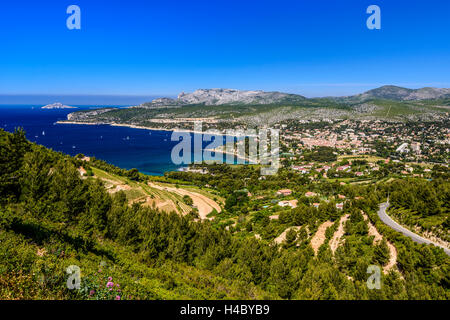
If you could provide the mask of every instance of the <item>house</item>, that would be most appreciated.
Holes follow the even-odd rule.
[[[87,175],[87,171],[82,167],[80,167],[77,169],[80,175],[81,177],[82,175],[82,177]]]
[[[288,189],[282,189],[277,191],[277,195],[288,196],[292,194],[292,190]]]
[[[284,201],[280,201],[279,200],[278,205],[282,207],[286,207],[288,206],[292,208],[296,208],[297,206],[298,200],[286,200]]]
[[[292,169],[300,172],[303,174],[309,173],[309,170],[307,168],[299,166],[292,166]]]
[[[189,167],[187,168],[181,168],[180,171],[195,173],[204,174],[208,174],[209,172],[207,168],[193,168]]]
[[[319,208],[320,204],[321,203],[314,203],[312,204],[315,208]]]
[[[311,192],[306,192],[305,195],[307,197],[312,197],[317,196],[317,193]]]
[[[405,153],[409,151],[408,148],[408,143],[404,143],[400,145],[396,150],[396,152],[403,153]]]
[[[337,203],[336,206],[337,209],[342,210],[343,210],[343,208],[344,204],[342,203]]]
[[[364,175],[363,172],[356,172],[355,175],[359,177]]]
[[[411,148],[414,153],[419,154],[421,153],[421,150],[420,145],[422,145],[418,142],[415,142],[411,143]]]
[[[336,169],[338,171],[349,171],[351,169],[350,165],[343,165],[345,166],[341,166]]]
[[[346,198],[345,195],[338,194],[338,198],[341,199],[345,199]]]
[[[273,215],[268,217],[270,218],[268,219],[273,220],[278,220],[279,219],[279,215]]]

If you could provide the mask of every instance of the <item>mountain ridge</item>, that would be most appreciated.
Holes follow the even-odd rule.
[[[450,89],[446,88],[442,88],[426,87],[416,89],[412,89],[391,85],[388,85],[373,89],[372,89],[361,94],[352,96],[356,98],[360,98],[360,100],[364,100],[376,98],[381,99],[399,101],[415,101],[435,99],[446,98],[450,97]]]
[[[214,88],[210,89],[198,89],[191,93],[181,92],[176,99],[164,97],[158,98],[143,104],[140,106],[147,107],[176,106],[193,105],[204,105],[211,106],[241,104],[249,105],[250,104],[270,104],[287,102],[288,103],[305,101],[307,98],[297,94],[284,93],[276,91],[272,91],[268,92],[260,90],[243,90],[219,88]]]
[[[339,102],[362,102],[374,99],[378,99],[398,101],[417,101],[450,98],[450,89],[446,88],[439,88],[427,87],[416,89],[412,89],[391,85],[386,85],[381,87],[375,88],[362,93],[350,96],[338,97],[314,98],[307,98],[302,95],[275,91],[249,90],[243,90],[219,88],[205,89],[198,89],[191,93],[181,92],[176,99],[164,97],[158,98],[140,105],[139,107],[149,108],[168,107],[180,107],[190,105],[219,106],[220,105],[256,105],[279,104],[290,104],[295,105],[300,104],[308,100],[319,100],[328,99]]]

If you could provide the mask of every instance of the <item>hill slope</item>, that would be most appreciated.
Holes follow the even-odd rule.
[[[367,199],[348,207],[350,216],[345,227],[345,244],[337,249],[334,259],[326,241],[315,256],[306,233],[298,246],[278,246],[266,241],[233,233],[208,221],[196,222],[191,215],[168,214],[137,204],[130,205],[125,192],[108,193],[101,180],[89,175],[82,177],[79,170],[82,165],[88,174],[92,170],[126,177],[134,181],[145,182],[150,178],[133,170],[125,171],[93,158],[88,163],[28,142],[23,132],[9,133],[0,131],[0,299],[239,299],[448,299],[448,260],[445,254],[434,248],[414,246],[400,236],[388,234],[399,250],[398,264],[404,280],[395,272],[384,275],[382,290],[368,290],[365,285],[367,266],[372,263],[385,264],[389,256],[383,243],[374,245],[360,208],[370,212],[372,206]],[[297,221],[312,231],[329,219],[338,221],[340,214],[333,206],[317,210],[313,208],[292,212],[304,217]],[[81,269],[80,290],[70,290],[66,287],[67,267],[75,265]],[[327,239],[334,233],[324,232]],[[292,240],[292,231],[285,236]],[[235,172],[224,169],[224,174]]]
[[[93,123],[116,124],[161,129],[193,129],[193,121],[201,120],[208,123],[209,128],[220,129],[234,128],[238,126],[259,126],[270,125],[292,119],[308,121],[315,120],[358,119],[383,119],[391,121],[417,120],[424,121],[437,120],[447,117],[450,103],[449,93],[450,89],[443,89],[425,88],[416,90],[390,86],[385,86],[362,94],[349,97],[307,99],[303,96],[277,92],[249,91],[243,91],[228,89],[201,89],[189,94],[181,93],[177,99],[160,98],[139,106],[122,109],[106,108],[94,110],[74,112],[68,115],[68,121],[79,123]]]

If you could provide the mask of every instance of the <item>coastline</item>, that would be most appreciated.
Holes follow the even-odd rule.
[[[197,134],[206,134],[204,135],[213,134],[217,134],[227,136],[226,133],[217,132],[211,133],[213,132],[202,132],[189,129],[181,129],[177,128],[173,129],[162,128],[148,127],[129,124],[112,123],[92,122],[81,122],[66,120],[60,120],[55,122],[58,124],[64,124],[87,125],[106,125],[118,127],[126,127],[130,128],[147,130],[154,131],[180,132],[192,133]],[[241,136],[240,134],[239,136],[235,135],[236,138],[242,137],[246,137],[245,135]]]
[[[179,132],[191,133],[196,134],[205,134],[205,132],[200,132],[192,130],[184,129],[175,129],[157,128],[140,126],[128,124],[107,123],[89,122],[80,122],[64,120],[56,121],[56,124],[64,124],[87,125],[93,125],[91,126],[100,125],[107,125],[117,127],[125,127],[129,128],[146,130],[153,131]],[[238,159],[245,161],[248,160],[244,157],[240,156],[236,153],[231,153],[223,150],[209,149],[204,149],[205,151],[214,152],[227,155],[234,155]]]
[[[247,160],[246,158],[241,156],[236,153],[233,154],[233,153],[221,150],[211,149],[204,149],[204,151],[214,152],[217,153],[229,155],[233,155],[237,159],[243,160],[244,162],[248,162],[248,158]],[[251,163],[254,164],[259,164],[257,163]]]
[[[55,123],[60,124],[65,124],[86,125],[106,125],[118,127],[126,127],[135,129],[139,129],[153,131],[158,131],[177,132],[181,132],[192,133],[203,134],[203,132],[193,131],[195,130],[183,129],[175,129],[159,128],[140,126],[128,124],[109,123],[87,122],[80,122],[64,120],[60,120]]]

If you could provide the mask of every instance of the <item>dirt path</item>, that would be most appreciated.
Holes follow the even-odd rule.
[[[319,248],[324,242],[326,238],[325,233],[327,228],[334,224],[330,221],[327,221],[322,224],[319,227],[316,233],[311,240],[311,245],[315,253],[316,256],[318,251]]]
[[[338,228],[334,234],[332,238],[329,243],[331,250],[334,253],[340,244],[340,241],[345,232],[344,229],[345,222],[348,220],[349,216],[349,214],[345,214],[347,215],[341,217]]]
[[[396,265],[397,261],[397,251],[394,245],[387,241],[387,245],[389,249],[389,253],[390,257],[388,262],[383,268],[384,273],[386,273]],[[373,244],[375,245],[382,241],[384,237],[380,234],[376,228],[370,221],[365,213],[361,211],[365,221],[368,223],[368,232],[369,236],[374,236],[374,239]]]
[[[284,231],[276,238],[274,240],[275,243],[279,244],[283,243],[286,239],[287,232],[292,229],[295,229],[293,230],[297,231],[302,227],[298,226],[293,226],[288,228]]]
[[[221,208],[216,202],[205,196],[201,194],[191,191],[186,190],[181,188],[169,187],[159,185],[149,182],[149,186],[156,189],[170,192],[175,193],[182,196],[187,195],[191,197],[193,201],[193,205],[197,207],[201,219],[207,219],[207,215],[215,208],[217,212],[221,212]]]
[[[98,177],[94,175],[93,177],[99,179],[104,182],[105,182],[105,187],[108,193],[113,194],[111,193],[115,193],[121,191],[131,190],[132,188],[131,186],[127,185],[122,182],[117,180],[113,180],[106,178],[102,177]]]

